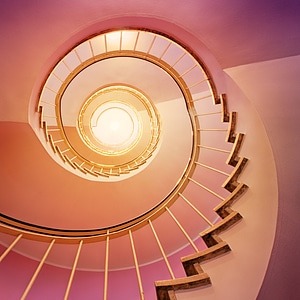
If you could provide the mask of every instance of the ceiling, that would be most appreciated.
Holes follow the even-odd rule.
[[[107,67],[108,71],[101,81],[113,78],[114,82],[126,81],[130,85],[138,86],[155,100],[164,120],[169,120],[173,131],[162,138],[161,152],[136,176],[114,182],[100,182],[83,178],[65,169],[46,151],[49,147],[40,143],[41,132],[37,128],[36,104],[41,87],[54,66],[68,51],[89,37],[107,30],[123,28],[144,28],[164,33],[186,46],[204,61],[211,73],[219,93],[227,93],[229,111],[238,111],[238,124],[236,130],[246,135],[240,154],[250,160],[239,180],[249,185],[248,193],[233,207],[243,215],[243,221],[221,236],[231,245],[232,253],[204,266],[214,282],[211,288],[177,293],[177,299],[219,299],[220,295],[231,295],[229,299],[281,299],[288,296],[295,300],[300,294],[297,279],[300,270],[298,260],[300,243],[297,230],[299,224],[297,196],[299,191],[297,176],[299,138],[296,131],[299,127],[297,103],[299,96],[298,79],[300,75],[300,6],[298,1],[242,1],[230,0],[221,2],[189,0],[178,6],[178,1],[102,1],[32,1],[1,1],[1,88],[2,96],[0,113],[1,155],[1,191],[0,212],[14,218],[43,226],[67,229],[86,229],[110,226],[138,216],[152,207],[170,191],[187,163],[192,137],[187,134],[189,123],[181,113],[184,105],[178,99],[178,91],[174,90],[168,78],[153,71],[153,67],[140,61],[133,63],[128,58],[122,62],[116,60]],[[154,280],[169,278],[161,269],[163,264],[158,247],[148,247],[156,242],[147,225],[133,233],[139,261],[152,284]],[[163,214],[153,222],[172,262],[191,251],[184,236],[169,233],[176,232],[170,216]],[[110,277],[117,279],[128,271],[128,278],[135,276],[132,268],[134,263],[128,238],[124,236],[111,240],[110,269],[115,270]],[[91,244],[84,246],[78,267],[83,281],[96,271],[104,269],[105,243]],[[197,235],[208,226],[200,217],[193,214],[179,201],[170,207],[200,248],[204,246]],[[71,267],[77,245],[56,244],[47,262],[48,272],[60,274],[57,270]],[[40,258],[46,247],[43,243],[24,239],[15,246],[15,260],[25,265]],[[219,201],[190,185],[186,192],[192,199],[205,198],[200,209],[214,222],[218,216],[212,211]],[[200,181],[226,198],[227,192],[221,188],[225,176],[201,169],[194,173]],[[225,164],[226,158],[223,153],[212,153],[202,149],[200,157],[207,163],[230,174],[232,168]],[[231,146],[225,142],[225,132],[220,132],[215,135],[202,134],[202,143],[230,150]],[[227,128],[217,116],[202,122],[201,126]],[[13,238],[1,232],[0,243],[6,247]],[[10,274],[16,266],[7,263],[4,267]],[[69,101],[81,91],[75,89],[70,91]],[[1,274],[6,286],[8,296],[11,283]],[[204,103],[210,109],[217,110],[213,103]],[[20,280],[19,291],[29,275]],[[37,287],[31,294],[32,299],[38,295]],[[118,72],[121,65],[126,72]],[[180,278],[182,271],[175,269]],[[242,278],[241,273],[250,275]],[[228,275],[224,279],[224,269]]]

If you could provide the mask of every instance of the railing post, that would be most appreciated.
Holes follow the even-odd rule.
[[[191,177],[187,178],[194,183],[208,192],[212,194],[223,201],[226,199],[224,198],[210,189],[206,187],[192,178]]]
[[[105,260],[105,264],[104,279],[104,294],[103,299],[106,300],[107,300],[107,295],[108,279],[108,271],[109,255],[109,231],[107,231],[106,244]]]
[[[151,228],[156,240],[159,247],[162,255],[163,257],[170,274],[172,279],[175,279],[175,276],[172,270],[166,255],[164,251],[162,246],[158,237],[151,221],[152,220],[147,221],[149,222]]]
[[[0,263],[12,249],[22,237],[23,235],[21,234],[17,236],[17,237],[11,244],[3,253],[0,257]]]
[[[129,230],[129,234],[131,243],[132,250],[135,264],[136,272],[138,280],[139,289],[140,295],[140,299],[143,300],[144,300],[144,294],[142,284],[141,278],[139,270],[139,267],[135,250],[134,243],[131,230]]]
[[[200,252],[199,251],[197,247],[193,241],[182,226],[171,211],[166,206],[166,211],[167,211],[178,226],[185,236],[189,242],[196,252]]]
[[[69,295],[69,294],[73,279],[77,265],[81,249],[83,242],[83,240],[81,240],[79,244],[75,259],[73,265],[71,273],[68,284],[67,288],[65,293],[64,300],[67,300]]]
[[[21,300],[24,300],[29,292],[31,288],[35,281],[35,280],[39,273],[43,265],[55,242],[55,239],[53,239],[47,249],[35,272],[30,281],[28,285],[21,298]]]
[[[179,194],[179,195],[188,205],[194,209],[194,211],[198,213],[203,219],[205,221],[211,226],[213,226],[213,223],[209,221],[209,219],[208,218],[204,216],[204,214],[199,211],[187,198],[180,193]]]

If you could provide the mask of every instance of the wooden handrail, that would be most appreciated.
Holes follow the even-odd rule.
[[[205,273],[201,273],[201,274],[194,275],[183,278],[179,278],[171,280],[157,281],[155,283],[157,298],[159,300],[170,300],[177,299],[173,297],[171,298],[172,291],[181,290],[191,289],[192,288],[204,286],[211,284],[211,281],[209,276]]]
[[[220,97],[219,97],[222,108],[222,122],[227,122],[229,121],[229,117],[227,105],[227,95],[225,94],[221,94]]]
[[[238,155],[240,149],[244,138],[244,134],[240,133],[239,132],[236,136],[234,144],[229,156],[226,162],[227,164],[232,166],[236,166],[236,165],[238,161],[239,160]]]
[[[217,243],[214,237],[223,231],[224,231],[242,219],[242,217],[238,212],[234,211],[233,211],[223,219],[208,229],[200,233],[200,235],[205,243],[209,247],[216,245]]]
[[[227,198],[214,208],[214,212],[215,210],[221,218],[223,218],[227,217],[229,213],[227,209],[230,208],[233,203],[245,192],[248,187],[243,183],[239,183],[229,196]]]
[[[230,251],[231,251],[230,247],[229,246],[226,242],[222,241],[198,253],[195,253],[181,258],[181,261],[185,270],[187,276],[197,275],[195,274],[199,273],[199,271],[201,267],[202,266],[198,265],[205,261],[207,261],[213,259]]]
[[[235,130],[237,117],[237,113],[235,112],[231,112],[229,116],[229,123],[227,133],[226,139],[225,139],[227,142],[234,143],[235,139]]]
[[[231,192],[233,192],[239,183],[238,184],[237,179],[240,175],[247,163],[248,159],[244,157],[240,157],[234,169],[230,175],[222,185],[222,187],[226,189]]]

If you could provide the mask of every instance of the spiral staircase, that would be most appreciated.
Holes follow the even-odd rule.
[[[59,264],[55,259],[47,261],[55,247],[76,246],[73,262],[65,265],[70,271],[63,298],[68,299],[80,260],[89,261],[82,269],[91,269],[102,276],[102,299],[114,299],[109,289],[109,275],[116,270],[125,269],[135,270],[136,276],[129,289],[141,299],[147,298],[143,287],[149,284],[141,269],[156,261],[161,261],[168,275],[162,278],[159,269],[155,281],[157,299],[176,299],[175,291],[211,285],[211,279],[202,266],[203,262],[214,259],[230,251],[230,246],[219,235],[241,220],[242,216],[232,208],[232,204],[245,192],[248,186],[238,181],[248,159],[239,155],[245,134],[236,131],[237,112],[229,112],[226,94],[218,94],[212,76],[202,60],[186,47],[169,37],[158,32],[141,29],[124,29],[104,32],[91,37],[75,46],[58,61],[43,83],[36,104],[36,134],[48,155],[65,171],[92,185],[92,189],[98,194],[99,207],[92,208],[88,193],[79,205],[82,215],[90,218],[89,222],[81,222],[79,217],[73,224],[56,227],[50,218],[43,220],[38,224],[1,213],[1,231],[8,245],[1,255],[0,262],[25,239],[29,246],[32,241],[46,248],[20,299],[30,298],[30,293],[43,266],[48,263]],[[130,137],[120,146],[97,137],[93,131],[92,119],[100,106],[100,113],[95,117],[98,123],[102,113],[110,109],[120,109],[131,121]],[[170,256],[179,249],[186,249],[186,255],[170,264]],[[112,251],[123,258],[120,264],[110,258]],[[84,248],[102,249],[101,253],[90,255]],[[152,251],[140,252],[141,244],[146,242]],[[46,170],[42,177],[51,190],[52,181],[48,180]],[[137,188],[126,190],[123,185],[131,185]],[[64,213],[63,203],[56,203]],[[123,203],[115,201],[121,195]],[[95,267],[94,261],[103,261]],[[184,272],[175,271],[183,267]],[[91,209],[97,211],[91,215]]]
[[[92,1],[33,1],[0,1],[1,26],[0,175],[0,299],[124,299],[233,300],[298,299],[300,294],[299,277],[299,161],[298,119],[300,63],[299,1],[235,1],[187,0],[181,3],[175,0],[155,1],[136,0]],[[125,134],[115,135],[116,128]],[[107,130],[97,130],[105,125]]]

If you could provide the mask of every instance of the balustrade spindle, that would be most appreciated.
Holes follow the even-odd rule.
[[[55,239],[53,239],[49,245],[37,268],[25,290],[21,298],[21,300],[24,300],[27,296],[38,275],[45,261],[53,246],[55,242]]]
[[[76,269],[78,261],[82,246],[83,242],[83,240],[81,240],[79,244],[78,248],[73,265],[69,280],[65,294],[64,299],[65,300],[67,300],[69,295],[70,290],[73,280],[73,279]]]
[[[147,221],[149,222],[151,228],[156,240],[160,250],[165,262],[172,279],[175,279],[175,276],[172,270],[166,255],[162,246],[155,230],[151,221],[152,220]]]
[[[22,237],[24,235],[20,234],[16,237],[16,238],[5,251],[4,251],[0,257],[0,263],[6,256],[13,248]]]

